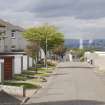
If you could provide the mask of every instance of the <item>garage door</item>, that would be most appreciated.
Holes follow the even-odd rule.
[[[12,78],[12,63],[13,57],[4,57],[4,79],[7,80],[11,80]]]

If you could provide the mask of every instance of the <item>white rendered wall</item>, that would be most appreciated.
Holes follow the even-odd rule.
[[[69,59],[71,63],[73,61],[72,56],[72,54],[69,54]]]
[[[18,96],[24,97],[25,93],[24,88],[23,87],[11,86],[4,85],[0,85],[0,90],[2,90],[8,93],[9,94],[13,95]],[[13,105],[12,103],[11,105]],[[2,103],[2,105],[3,105],[3,104]],[[15,104],[14,103],[14,105],[15,105]]]
[[[28,56],[27,55],[23,55],[23,70],[27,70],[28,68]]]
[[[100,70],[105,70],[105,52],[95,52],[93,53],[85,53],[85,57],[87,58],[87,62],[89,60],[93,60],[93,62],[94,66],[95,66]]]
[[[21,74],[22,70],[22,59],[21,61],[22,56],[20,55],[15,55],[14,62],[14,74]]]
[[[105,54],[98,54],[97,58],[95,60],[95,64],[99,69],[100,70],[105,70]]]
[[[0,83],[4,81],[4,67],[3,69],[4,60],[2,59],[0,59]]]
[[[32,67],[32,64],[33,62],[31,57],[29,57],[29,67]]]

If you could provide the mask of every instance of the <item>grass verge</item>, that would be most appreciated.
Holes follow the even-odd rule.
[[[4,82],[4,85],[15,86],[20,87],[24,87],[26,89],[37,89],[41,87],[39,86],[34,84],[28,83],[21,83],[9,82]]]
[[[55,69],[51,67],[46,69],[47,68],[42,67],[44,68],[40,67],[42,68],[37,68],[37,72],[36,74],[35,68],[30,68],[29,70],[25,71],[21,74],[15,75],[12,80],[6,81],[5,80],[4,85],[16,86],[21,87],[22,86],[27,89],[36,89],[42,87],[39,85],[43,83],[41,82],[47,82],[46,78],[44,77],[48,77],[52,72],[53,69]]]

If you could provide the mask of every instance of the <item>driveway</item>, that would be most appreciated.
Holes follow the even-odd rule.
[[[94,73],[94,68],[88,64],[86,63],[75,62],[69,63],[71,62],[67,62],[65,63],[60,63],[52,76],[50,77],[48,82],[47,85],[43,86],[45,87],[39,91],[38,92],[38,93],[33,95],[29,101],[26,103],[29,105],[105,105],[105,85],[103,81]]]

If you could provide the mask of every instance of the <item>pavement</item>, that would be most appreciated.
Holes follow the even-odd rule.
[[[94,71],[96,68],[86,63],[74,62],[63,62],[65,63],[60,63],[55,71],[49,79],[48,83],[36,94],[34,94],[26,104],[27,105],[105,105],[105,83],[96,75]]]

